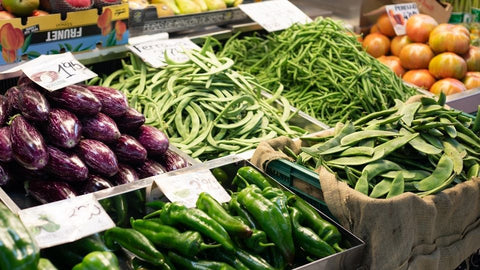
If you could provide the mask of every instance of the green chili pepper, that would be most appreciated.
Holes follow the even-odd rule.
[[[133,257],[130,261],[129,259],[129,265],[132,270],[154,270],[156,267],[154,265],[150,264],[149,263],[142,260],[137,257]]]
[[[226,263],[235,267],[235,269],[240,270],[249,270],[250,268],[243,264],[241,260],[236,256],[235,255],[225,251],[225,250],[220,249],[216,249],[209,252],[210,256],[215,258]]]
[[[300,211],[294,207],[289,207],[293,227],[293,231],[294,239],[297,244],[301,248],[306,252],[318,258],[322,258],[330,255],[335,253],[335,250],[326,242],[319,237],[311,228],[305,227],[301,225],[302,219],[302,215]]]
[[[281,189],[273,187],[268,187],[264,189],[263,188],[262,194],[264,197],[268,199],[276,205],[281,211],[285,219],[290,219],[289,211],[288,210],[287,206],[288,198],[286,194]],[[288,225],[291,226],[290,222]],[[288,229],[291,230],[291,228]]]
[[[253,184],[257,186],[262,190],[267,187],[271,186],[270,182],[269,181],[264,175],[254,168],[250,166],[245,166],[240,168],[239,168],[235,177],[232,183],[237,185],[241,187],[244,187],[246,183],[251,184]]]
[[[95,251],[88,254],[83,258],[82,262],[74,266],[72,270],[120,270],[118,260],[114,253],[107,251]]]
[[[250,269],[255,270],[268,270],[273,268],[267,261],[262,258],[258,256],[253,255],[245,251],[238,248],[233,251],[234,255],[246,266]]]
[[[57,270],[57,269],[52,263],[49,259],[44,258],[40,258],[39,261],[37,268],[37,270]]]
[[[18,217],[12,212],[2,203],[0,203],[0,269],[36,269],[39,259],[39,248],[30,234]]]
[[[226,172],[222,169],[217,167],[212,170],[212,173],[217,180],[221,183],[223,184],[227,183],[227,182],[229,178]]]
[[[205,192],[200,193],[196,203],[197,208],[207,213],[210,217],[216,221],[229,233],[240,237],[247,238],[252,235],[252,229],[246,224],[240,220],[232,216],[223,208],[221,204],[217,201],[209,194]]]
[[[341,239],[341,235],[338,229],[334,225],[327,221],[322,218],[314,208],[300,198],[296,198],[291,205],[297,209],[301,212],[305,220],[306,224],[314,230],[324,241],[333,246],[338,243]]]
[[[114,249],[119,245],[132,253],[142,259],[165,270],[174,269],[168,262],[162,253],[155,248],[148,238],[147,238],[141,233],[133,229],[122,228],[118,227],[113,228],[109,229],[104,233],[104,239],[105,243],[109,248]]]
[[[234,270],[235,268],[231,266],[226,263],[213,261],[208,261],[204,260],[196,261],[183,257],[169,250],[168,255],[168,256],[173,263],[181,269],[194,270]]]
[[[229,203],[228,204],[230,213],[231,212],[239,216],[249,227],[253,229],[257,229],[258,227],[255,222],[254,218],[249,214],[247,210],[242,207],[238,201],[238,193],[234,193],[232,194],[231,195],[231,199]]]
[[[228,250],[233,250],[234,248],[233,242],[225,229],[217,222],[200,209],[192,208],[188,208],[178,203],[167,203],[162,210],[159,210],[148,215],[144,218],[148,218],[159,214],[163,224],[174,226],[178,224],[181,224],[199,232],[205,236],[209,237],[217,242]]]
[[[267,237],[266,233],[264,231],[256,229],[253,229],[253,233],[252,234],[249,238],[243,239],[243,242],[248,249],[252,252],[258,254],[263,252],[266,248],[271,246],[275,246],[275,244],[273,243],[269,243]]]
[[[293,263],[295,251],[293,241],[291,228],[288,224],[292,221],[286,219],[279,207],[261,195],[261,191],[256,185],[250,185],[239,192],[238,197],[238,202],[253,216],[255,220],[265,232],[269,238],[280,250],[288,263]]]
[[[140,232],[148,238],[153,244],[162,248],[175,250],[185,256],[190,257],[196,256],[200,252],[204,250],[214,248],[221,245],[213,245],[205,244],[199,232],[189,231],[185,231],[181,233],[175,228],[167,225],[160,224],[154,221],[138,219],[136,220],[131,220],[131,224],[132,228]]]

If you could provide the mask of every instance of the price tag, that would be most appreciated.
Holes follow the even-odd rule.
[[[189,59],[184,53],[185,50],[198,50],[201,48],[186,37],[181,39],[168,39],[147,41],[132,45],[127,46],[129,49],[152,67],[156,68],[167,65],[165,61],[165,53],[167,53],[168,58],[169,58],[176,62],[184,62]]]
[[[53,55],[43,55],[35,59],[29,61],[21,66],[22,71],[33,81],[49,91],[54,91],[70,85],[90,79],[97,76],[96,74],[82,64],[69,52],[61,54]]]
[[[178,202],[188,207],[195,207],[196,202],[200,193],[206,192],[213,196],[218,201],[221,203],[230,201],[230,196],[220,184],[209,170],[201,170],[201,171],[166,177],[159,177],[155,179],[155,183],[166,197],[173,202]]]
[[[285,29],[296,23],[307,24],[313,20],[293,4],[286,0],[268,0],[270,1],[265,1],[239,5],[239,8],[253,20],[262,26],[266,31],[271,32]]]
[[[115,226],[112,220],[92,194],[89,194],[26,209],[19,212],[20,218],[24,224],[30,231],[41,248],[45,248],[74,241],[92,234],[109,229]]]
[[[393,26],[394,30],[397,35],[406,35],[406,23],[408,19],[413,15],[419,13],[416,3],[407,3],[405,4],[386,5],[386,11],[388,15],[389,19]]]

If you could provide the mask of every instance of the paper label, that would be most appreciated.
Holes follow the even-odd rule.
[[[306,15],[306,14],[293,4],[286,0],[272,0],[268,1],[265,1],[239,5],[239,8],[253,20],[263,27],[266,31],[271,32],[285,29],[296,23],[300,23],[303,24],[312,22],[312,19]]]
[[[405,4],[386,5],[386,11],[391,22],[393,26],[394,30],[397,35],[406,35],[406,22],[411,16],[415,14],[420,14],[416,3],[407,3]]]
[[[19,216],[23,223],[30,231],[41,248],[46,248],[74,241],[92,234],[109,229],[115,226],[112,220],[92,194],[88,194],[81,196],[21,210]]]
[[[181,39],[160,39],[138,43],[139,44],[129,45],[128,47],[131,51],[137,55],[145,62],[151,66],[155,68],[167,65],[165,61],[165,53],[167,53],[168,58],[176,62],[184,62],[189,59],[184,53],[185,50],[198,50],[201,48],[186,37]]]
[[[21,69],[30,79],[49,91],[54,91],[92,78],[97,76],[97,74],[93,72],[78,61],[71,52],[66,52],[66,53],[54,55],[43,55],[22,65]]]
[[[230,201],[230,196],[220,184],[209,170],[202,170],[199,171],[166,177],[159,177],[155,179],[155,183],[166,197],[173,202],[178,202],[188,207],[195,207],[196,202],[200,193],[204,192],[208,193],[221,203]]]

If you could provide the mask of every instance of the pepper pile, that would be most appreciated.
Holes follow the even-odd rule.
[[[334,137],[327,137],[325,142],[318,143],[310,147],[304,147],[301,154],[297,156],[292,151],[288,151],[298,162],[311,167],[323,166],[335,174],[338,178],[357,190],[373,198],[392,197],[405,192],[413,192],[420,196],[424,196],[437,193],[446,188],[478,176],[480,167],[480,138],[473,132],[480,130],[480,117],[476,118],[474,123],[472,118],[465,116],[459,111],[444,109],[445,95],[441,95],[438,102],[431,98],[422,98],[419,102],[405,103],[397,100],[396,106],[385,110],[370,114],[354,122],[336,125]]]
[[[131,228],[115,227],[104,232],[104,239],[107,246],[115,250],[120,246],[134,254],[136,258],[131,262],[133,266],[150,264],[161,269],[231,269],[282,269],[302,265],[311,260],[328,256],[343,250],[340,246],[342,236],[335,226],[321,218],[316,210],[299,198],[278,188],[272,186],[266,178],[252,167],[247,166],[239,169],[232,183],[238,187],[239,191],[233,193],[229,203],[222,205],[207,193],[201,193],[196,203],[197,208],[188,208],[177,203],[154,202],[148,205],[157,205],[160,209],[140,219],[131,219]]]
[[[415,89],[407,86],[387,67],[364,52],[354,33],[348,30],[340,23],[328,18],[320,18],[311,23],[303,25],[297,24],[279,33],[270,34],[264,38],[259,36],[247,36],[239,39],[237,35],[228,40],[218,55],[231,58],[235,61],[234,68],[254,74],[265,88],[272,89],[280,82],[286,87],[283,95],[297,108],[330,125],[348,120],[355,120],[369,113],[382,110],[394,105],[394,99],[405,100],[408,96],[415,95]]]

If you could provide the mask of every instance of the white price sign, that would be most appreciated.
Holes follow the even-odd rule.
[[[415,14],[420,14],[416,3],[407,3],[405,4],[386,5],[386,11],[388,15],[389,19],[393,26],[396,35],[406,35],[406,22],[411,16]]]
[[[147,41],[132,45],[129,45],[128,48],[134,53],[151,66],[155,68],[161,67],[167,65],[165,59],[165,52],[167,55],[167,57],[175,62],[186,62],[189,58],[184,53],[185,50],[198,50],[201,48],[186,37],[181,39],[162,39]]]
[[[313,20],[293,4],[286,0],[268,0],[270,1],[265,1],[239,5],[239,8],[253,20],[262,26],[266,31],[271,32],[285,29],[296,23],[307,24]]]
[[[209,170],[202,170],[200,171],[167,177],[159,177],[155,179],[155,183],[166,197],[173,202],[178,202],[188,207],[195,207],[199,194],[203,192],[208,193],[221,203],[230,201],[230,196],[220,184]]]
[[[26,63],[21,66],[22,71],[33,81],[49,91],[54,91],[70,85],[90,79],[97,76],[97,74],[93,72],[82,64],[69,52],[61,54],[53,55],[43,55]]]
[[[92,234],[109,229],[115,226],[112,220],[92,194],[88,194],[72,198],[26,209],[19,212],[20,218],[24,224],[30,231],[41,248],[46,248],[57,245],[74,241]]]

